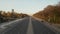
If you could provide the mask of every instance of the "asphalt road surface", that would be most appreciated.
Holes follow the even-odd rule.
[[[7,27],[4,28],[1,28],[2,26],[0,25],[0,28],[1,28],[0,30],[0,34],[59,34],[59,33],[57,33],[54,31],[53,30],[46,26],[44,24],[42,24],[44,22],[39,21],[31,17],[27,17],[21,20],[14,21],[14,22],[8,25],[6,25]],[[5,25],[4,26],[5,26]]]

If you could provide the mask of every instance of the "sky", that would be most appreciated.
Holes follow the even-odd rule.
[[[20,13],[24,13],[32,15],[33,14],[39,11],[44,9],[46,6],[51,5],[57,4],[60,0],[0,0],[0,10],[6,11],[6,12],[10,11],[10,13],[13,8],[15,11],[15,12]]]

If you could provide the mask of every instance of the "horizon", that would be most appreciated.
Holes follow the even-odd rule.
[[[58,3],[60,0],[0,0],[0,10],[6,11],[7,12],[12,10],[13,9],[16,11],[14,12],[27,14],[31,15],[39,11],[43,10],[46,6],[50,5],[54,5]]]

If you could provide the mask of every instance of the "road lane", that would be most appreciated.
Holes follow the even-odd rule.
[[[32,20],[33,27],[34,33],[35,34],[56,34],[56,33],[49,29],[49,28],[42,24],[43,22],[40,23],[40,21],[33,19]]]
[[[7,29],[3,32],[0,34],[26,34],[29,21],[29,19],[27,18],[23,20],[22,19],[21,24],[19,20],[16,25],[17,26],[15,26],[8,30]],[[5,31],[6,31],[6,32],[5,33]]]

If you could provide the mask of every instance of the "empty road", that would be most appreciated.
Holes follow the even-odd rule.
[[[5,26],[5,28],[3,27],[3,28],[1,28],[2,26],[0,25],[0,34],[59,34],[60,32],[58,33],[55,30],[51,29],[53,27],[49,28],[48,24],[47,26],[43,24],[44,22],[39,21],[31,17],[27,17],[21,20],[19,19],[19,20],[12,22],[11,24],[8,25],[4,25]],[[48,26],[48,27],[47,26]]]

